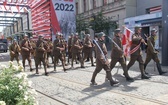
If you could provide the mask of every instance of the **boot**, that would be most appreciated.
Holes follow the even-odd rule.
[[[125,71],[124,69],[124,75],[127,81],[133,82],[135,80],[129,76],[127,68]]]
[[[47,77],[48,75],[48,74],[46,65],[44,66],[45,74]]]
[[[36,74],[39,74],[38,69],[38,65],[36,65]]]
[[[98,72],[94,71],[92,77],[90,86],[91,85],[97,85],[97,83],[95,81],[96,75],[97,77],[97,73]]]
[[[106,70],[106,75],[109,81],[110,81],[110,85],[112,86],[119,83],[118,81],[113,80],[111,73],[111,70],[107,71]]]
[[[149,76],[145,74],[144,69],[144,65],[140,65],[141,77],[141,79],[149,79],[150,77]]]
[[[160,76],[161,75],[166,73],[168,72],[162,71],[162,69],[160,63],[157,63],[156,65]]]
[[[150,73],[146,72],[146,68],[147,64],[144,64],[144,70],[145,74],[149,75],[148,74]]]
[[[91,63],[92,65],[90,66],[95,66],[93,61],[93,57],[91,57]]]

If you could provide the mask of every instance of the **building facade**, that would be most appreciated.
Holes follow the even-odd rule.
[[[76,9],[77,15],[81,15],[86,19],[88,19],[92,17],[92,15],[102,11],[103,15],[108,18],[112,20],[112,21],[116,21],[118,24],[121,29],[122,25],[124,25],[124,19],[128,17],[131,17],[136,15],[136,0],[76,0]]]

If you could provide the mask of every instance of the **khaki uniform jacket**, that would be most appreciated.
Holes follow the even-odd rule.
[[[92,51],[93,44],[91,40],[89,39],[85,39],[84,42],[83,52],[90,52],[91,49]]]
[[[10,54],[10,56],[18,56],[20,51],[21,50],[19,45],[15,44],[17,45],[14,44],[11,44],[9,48]],[[13,51],[14,53],[15,54],[12,53]]]
[[[130,50],[130,51],[140,44],[142,39],[142,37],[141,36],[137,34],[133,34],[132,37],[132,44]],[[134,56],[138,55],[141,55],[142,54],[141,47],[139,47],[138,50],[131,54],[132,55],[136,55]]]
[[[45,57],[46,51],[45,47],[45,43],[43,41],[39,40],[38,40],[36,44],[36,57],[39,58]]]
[[[82,52],[82,48],[83,48],[81,43],[79,39],[74,39],[71,51],[73,53],[81,53]]]
[[[21,47],[20,45],[21,49],[21,54],[26,56],[30,56],[30,53],[32,48],[29,42],[30,41],[24,40],[21,42]]]
[[[149,55],[153,55],[157,54],[157,52],[154,47],[155,45],[155,40],[153,36],[150,36],[147,40],[147,46],[148,44],[147,51],[148,56]]]
[[[111,58],[122,58],[124,56],[123,52],[123,48],[120,37],[116,36],[114,36],[113,41],[121,48],[118,48],[112,41],[112,47]]]
[[[106,61],[103,56],[97,45],[95,45],[96,59],[96,65],[101,65],[106,63]],[[104,43],[105,42],[103,42],[99,40],[100,41],[97,41],[98,44],[102,50],[105,56],[107,55],[107,49]]]
[[[62,53],[62,50],[61,52],[60,48],[64,48],[63,44],[62,44],[60,39],[56,39],[53,44],[53,55],[58,55]]]

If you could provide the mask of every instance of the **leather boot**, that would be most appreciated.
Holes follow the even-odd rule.
[[[144,65],[140,65],[141,77],[141,79],[149,79],[150,77],[149,76],[145,74],[144,69]]]
[[[168,72],[162,71],[162,69],[160,63],[157,63],[156,65],[160,76],[161,75],[166,73]]]
[[[47,77],[48,75],[48,74],[46,65],[44,66],[45,74]]]
[[[146,66],[148,65],[144,64],[144,70],[145,74],[149,75],[148,74],[150,73],[146,72]]]
[[[93,57],[91,57],[91,63],[92,65],[90,66],[95,66],[93,61]]]
[[[124,75],[127,81],[133,82],[135,80],[129,76],[127,68],[125,71],[124,69]]]
[[[106,73],[107,77],[110,82],[111,87],[112,86],[119,83],[118,81],[113,80],[110,69],[109,71],[106,71]]]
[[[95,77],[97,76],[97,72],[95,70],[92,76],[91,83],[90,85],[97,85],[97,83],[95,81]]]

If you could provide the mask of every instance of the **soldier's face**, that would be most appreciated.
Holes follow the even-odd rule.
[[[141,29],[139,29],[137,31],[139,35],[141,33]]]
[[[104,40],[105,40],[105,36],[102,36],[101,39]]]

